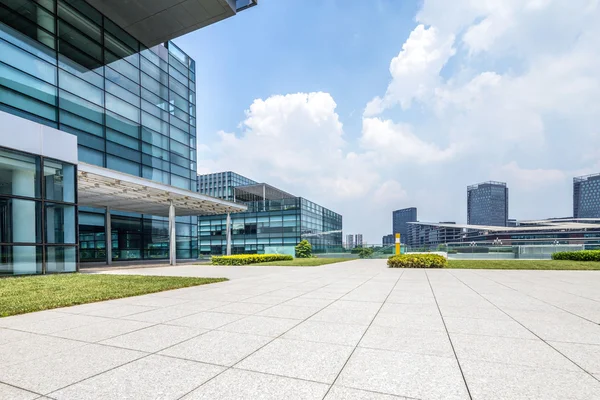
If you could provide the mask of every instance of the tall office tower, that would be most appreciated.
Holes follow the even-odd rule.
[[[363,235],[361,234],[355,234],[354,242],[356,247],[362,247],[363,245]]]
[[[247,208],[196,193],[196,63],[170,40],[225,18],[256,4],[256,0],[144,1],[83,0],[3,0],[0,4],[0,219],[0,275],[70,272],[77,270],[80,261],[99,261],[156,259],[197,258],[197,215],[242,211]]]
[[[417,207],[410,207],[410,208],[400,209],[392,212],[392,230],[393,234],[400,233],[401,235],[401,243],[407,243],[408,229],[407,222],[417,222]]]
[[[573,218],[600,218],[600,174],[578,177],[573,178]]]
[[[508,188],[506,183],[489,181],[467,187],[467,216],[468,224],[473,225],[503,226],[508,226]]]
[[[355,248],[354,236],[353,234],[349,234],[347,235],[346,236],[346,249],[351,249]]]

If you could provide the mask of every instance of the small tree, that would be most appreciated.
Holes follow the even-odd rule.
[[[359,254],[358,252],[359,258],[371,258],[374,252],[372,248],[363,248],[365,247],[361,248]]]
[[[295,248],[296,257],[299,258],[311,258],[312,256],[312,245],[306,240],[302,240]]]

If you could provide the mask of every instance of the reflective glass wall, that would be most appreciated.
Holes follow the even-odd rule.
[[[0,275],[16,275],[50,273],[73,272],[77,270],[76,195],[76,171],[74,165],[38,156],[0,148]]]
[[[140,43],[83,1],[77,0],[3,0],[0,4],[0,109],[72,133],[78,137],[79,160],[190,190],[196,191],[195,62],[172,43],[165,43],[146,50]]]

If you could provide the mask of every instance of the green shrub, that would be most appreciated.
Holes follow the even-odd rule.
[[[361,248],[359,252],[358,253],[359,258],[370,258],[372,257],[374,252],[372,248]]]
[[[556,252],[552,254],[552,259],[555,260],[585,261],[596,262],[600,262],[600,250],[586,250],[584,251],[576,251],[560,252]]]
[[[243,255],[221,256],[213,256],[211,259],[211,264],[216,265],[235,266],[252,264],[265,262],[282,261],[289,261],[294,259],[291,255],[269,254],[252,254],[250,255]]]
[[[390,257],[388,260],[388,267],[393,268],[442,268],[448,265],[447,259],[441,255],[433,254],[403,254]]]
[[[295,253],[297,258],[311,258],[312,256],[312,245],[306,240],[302,240],[295,248]]]

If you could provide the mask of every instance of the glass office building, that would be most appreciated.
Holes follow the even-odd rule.
[[[393,235],[400,232],[401,238],[401,243],[407,243],[408,231],[408,222],[417,222],[417,209],[418,208],[414,207],[407,208],[398,210],[392,212],[392,229]]]
[[[168,41],[146,46],[90,4],[95,1],[71,0],[3,0],[0,4],[0,115],[17,116],[42,126],[68,133],[76,138],[76,147],[72,152],[76,161],[68,164],[32,153],[12,153],[6,143],[15,141],[6,135],[20,135],[20,131],[2,132],[0,139],[0,180],[5,184],[0,193],[3,210],[1,248],[2,265],[8,271],[13,270],[23,245],[36,250],[28,256],[35,261],[35,272],[32,266],[25,268],[32,273],[72,270],[77,247],[81,261],[106,261],[106,208],[77,207],[76,163],[82,162],[196,193],[196,63],[173,43]],[[111,247],[113,260],[150,259],[169,257],[167,217],[116,211],[112,213]],[[181,216],[176,219],[177,258],[197,258],[197,216]],[[21,235],[14,227],[14,218],[26,214],[29,233]],[[204,25],[235,14],[235,8],[224,13],[216,9],[220,16],[202,15]],[[133,14],[130,4],[124,3],[110,11],[129,19]],[[60,177],[67,198],[57,198],[53,191]],[[25,164],[32,175],[24,182],[18,169]],[[239,10],[255,4],[256,0],[239,3]],[[185,29],[189,32],[195,26],[190,18]],[[58,134],[54,131],[47,134],[50,141]],[[166,24],[157,24],[155,31],[160,32]],[[28,226],[33,214],[36,223]],[[169,5],[166,13],[178,5]],[[26,184],[28,190],[18,190]]]
[[[472,225],[503,226],[508,226],[508,189],[506,183],[489,181],[467,187],[467,224]]]
[[[233,187],[257,184],[257,182],[236,173],[229,171],[226,172],[214,173],[210,174],[198,175],[197,182],[197,188],[198,192],[214,197],[222,198],[223,200],[234,201]]]
[[[575,177],[573,181],[573,218],[600,218],[600,174],[579,177]]]
[[[342,248],[342,216],[311,201],[292,195],[270,185],[252,183],[245,186],[238,183],[243,182],[255,182],[236,173],[224,173],[199,176],[198,180],[201,190],[214,190],[214,185],[205,183],[217,176],[222,176],[221,184],[216,183],[223,196],[233,195],[235,202],[245,204],[248,208],[247,212],[231,215],[232,254],[279,252],[293,253],[293,248],[303,239],[309,240],[315,253]],[[217,255],[226,254],[226,215],[199,217],[199,250],[202,255]]]

